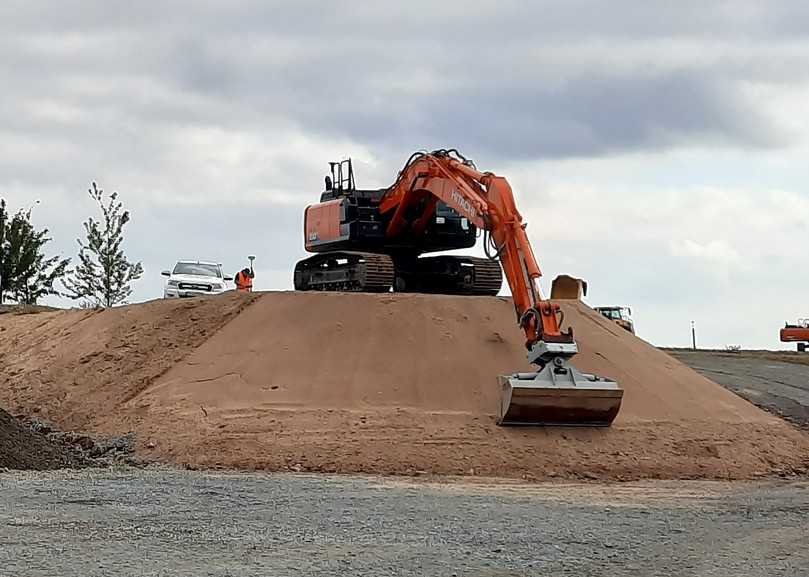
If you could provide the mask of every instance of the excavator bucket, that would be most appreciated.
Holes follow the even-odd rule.
[[[623,392],[615,381],[582,373],[564,362],[550,363],[537,373],[518,373],[498,378],[501,388],[498,425],[535,425],[580,426],[610,426],[618,413],[622,403]]]

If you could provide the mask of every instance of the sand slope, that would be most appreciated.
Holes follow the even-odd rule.
[[[33,314],[0,316],[0,405],[17,414],[34,414],[57,423],[62,430],[90,429],[117,435],[127,414],[121,412],[122,404],[149,386],[155,379],[201,344],[254,299],[248,296],[231,294],[216,298],[182,301],[157,301],[105,310],[66,310]]]
[[[279,293],[261,299],[148,389],[150,402],[169,405],[186,400],[195,404],[224,409],[261,407],[265,408],[350,409],[384,408],[458,412],[493,417],[498,407],[497,374],[532,369],[525,358],[523,339],[508,300],[483,297],[455,298],[442,296],[345,294]],[[616,379],[625,390],[625,400],[616,424],[668,421],[687,422],[706,421],[776,423],[775,419],[607,320],[577,301],[561,301],[567,322],[572,323],[581,351],[574,362],[580,369]]]
[[[182,421],[182,431],[158,450],[174,459],[200,465],[398,472],[423,471],[515,476],[584,475],[619,477],[654,476],[748,476],[780,468],[801,468],[809,458],[809,444],[804,436],[608,321],[578,302],[562,302],[567,322],[572,324],[582,352],[574,359],[578,368],[617,379],[625,390],[624,408],[610,430],[538,429],[503,429],[493,425],[499,394],[494,378],[501,373],[529,369],[510,301],[505,299],[406,295],[268,293],[128,405],[130,409],[149,412],[152,422]]]
[[[504,429],[493,424],[499,394],[495,381],[497,374],[529,369],[510,301],[499,298],[356,294],[264,293],[252,303],[238,296],[179,303],[157,302],[100,313],[75,312],[28,315],[25,320],[0,320],[0,357],[12,367],[0,369],[7,386],[0,392],[0,404],[11,401],[17,409],[37,408],[62,426],[81,425],[108,433],[138,432],[141,450],[148,455],[192,466],[396,473],[424,472],[537,478],[554,477],[636,478],[641,477],[744,477],[803,470],[809,465],[809,438],[783,422],[763,412],[576,302],[562,302],[567,322],[573,326],[582,352],[574,359],[578,368],[617,379],[626,392],[622,411],[611,429]]]

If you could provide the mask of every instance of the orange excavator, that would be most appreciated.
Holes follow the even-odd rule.
[[[501,264],[512,293],[518,324],[525,334],[528,360],[539,367],[537,371],[499,376],[501,390],[498,425],[555,425],[610,426],[620,409],[623,392],[613,380],[582,373],[568,362],[578,351],[572,329],[561,330],[562,314],[559,305],[542,298],[538,283],[541,273],[507,179],[477,169],[473,163],[454,149],[414,153],[408,160],[391,187],[375,190],[357,190],[350,160],[332,163],[320,203],[306,207],[304,220],[305,248],[317,254],[296,264],[294,281],[296,290],[355,291],[397,291],[479,295],[496,294],[502,282]],[[474,246],[481,230],[487,259],[459,256],[421,256],[427,253]]]
[[[809,319],[799,319],[796,324],[785,323],[785,327],[780,330],[780,340],[783,342],[793,342],[797,343],[797,348],[798,352],[806,352],[809,345]]]

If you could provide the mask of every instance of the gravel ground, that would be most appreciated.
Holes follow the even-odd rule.
[[[126,470],[0,474],[0,575],[276,576],[291,575],[464,575],[489,576],[544,575],[597,576],[650,575],[693,576],[792,576],[809,574],[809,482],[753,483],[666,482],[602,485],[442,483],[396,479],[287,475],[201,473],[188,471]]]
[[[770,359],[757,352],[748,353],[744,351],[737,353],[710,351],[668,350],[670,354],[712,380],[735,392],[747,400],[802,427],[809,427],[809,365],[786,362]]]

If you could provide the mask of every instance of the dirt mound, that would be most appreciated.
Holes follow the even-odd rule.
[[[131,416],[120,411],[122,404],[142,391],[164,372],[205,341],[253,300],[254,296],[233,293],[207,299],[153,301],[143,304],[103,310],[65,310],[26,315],[0,315],[0,405],[18,414],[36,415],[57,424],[64,430],[92,430],[114,435],[125,433]]]
[[[266,295],[148,389],[148,398],[168,406],[185,399],[206,407],[361,409],[370,407],[454,412],[493,416],[498,406],[497,374],[532,370],[526,359],[523,333],[517,327],[511,302],[505,299],[409,295],[278,293]],[[774,423],[768,415],[575,301],[561,301],[567,323],[572,324],[581,351],[574,362],[580,369],[617,379],[626,392],[617,424],[669,421],[684,422],[704,421]]]
[[[46,436],[33,431],[5,411],[0,408],[0,468],[24,470],[48,470],[78,466],[79,462],[75,455],[64,448],[48,440]]]
[[[573,326],[582,351],[574,360],[578,368],[617,379],[625,390],[624,406],[612,429],[501,429],[494,424],[498,396],[495,375],[529,369],[511,303],[507,299],[410,295],[268,293],[128,405],[130,410],[143,412],[160,455],[197,465],[407,473],[417,471],[509,476],[684,477],[743,477],[769,473],[775,469],[802,470],[809,460],[809,439],[578,303],[562,301],[566,321]]]
[[[0,320],[0,374],[9,386],[0,389],[0,402],[40,412],[64,428],[82,428],[110,434],[136,431],[142,455],[194,466],[389,473],[427,472],[537,478],[554,477],[631,478],[644,477],[745,477],[804,470],[809,464],[809,438],[611,323],[579,303],[562,301],[566,322],[573,326],[582,352],[574,361],[580,369],[617,379],[625,390],[624,406],[611,429],[500,428],[495,425],[498,374],[529,369],[510,300],[493,298],[382,294],[265,293],[258,298],[238,295],[191,301],[158,302],[101,312],[48,313]]]

